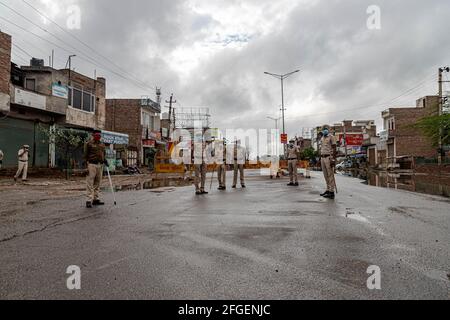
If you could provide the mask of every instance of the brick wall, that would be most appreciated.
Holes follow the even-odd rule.
[[[10,90],[11,64],[11,36],[4,33],[0,32],[0,111],[9,111],[9,107],[10,99],[9,94]]]
[[[106,130],[120,133],[129,134],[130,148],[135,148],[140,154],[142,146],[141,108],[141,99],[106,99]]]
[[[432,158],[437,156],[436,148],[432,146],[432,143],[417,129],[412,126],[420,119],[431,114],[435,111],[434,108],[396,108],[390,109],[390,113],[395,117],[395,130],[391,130],[391,135],[395,136],[396,146],[396,152],[397,156],[410,156]]]

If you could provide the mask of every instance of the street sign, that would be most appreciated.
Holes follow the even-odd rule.
[[[444,98],[443,103],[443,114],[450,114],[450,92],[446,92],[446,95],[442,98]]]
[[[283,144],[287,144],[288,142],[288,135],[286,134],[281,134],[281,143]]]

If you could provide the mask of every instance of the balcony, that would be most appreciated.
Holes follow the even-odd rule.
[[[67,103],[67,99],[65,99],[60,97],[43,95],[30,91],[26,90],[21,87],[17,86],[11,86],[10,94],[11,96],[11,103],[35,109],[49,112],[61,115],[66,115]]]

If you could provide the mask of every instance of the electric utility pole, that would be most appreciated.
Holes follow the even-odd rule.
[[[443,93],[443,72],[450,72],[450,68],[448,67],[441,67],[443,68],[439,68],[439,94],[438,92],[439,98],[439,116],[443,116],[443,104],[444,100]],[[440,124],[439,133],[439,149],[438,162],[439,166],[441,166],[443,161],[443,143],[442,139],[443,133],[443,129],[441,125]]]
[[[170,99],[168,102],[166,99],[166,103],[169,103],[169,116],[168,118],[169,122],[169,126],[167,135],[167,139],[171,138],[170,137],[172,125],[172,112],[173,104],[176,104],[177,102],[177,101],[173,99],[173,94],[171,94]]]
[[[66,69],[68,64],[69,68],[69,73],[68,78],[69,86],[71,86],[71,76],[72,62],[72,58],[77,56],[75,55],[70,55],[68,59],[68,62],[66,64]]]

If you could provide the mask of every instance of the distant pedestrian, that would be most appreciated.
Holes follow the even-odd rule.
[[[241,185],[242,188],[246,188],[245,182],[244,167],[244,166],[246,162],[246,155],[245,157],[246,152],[245,148],[242,147],[240,141],[236,141],[235,143],[234,152],[234,171],[233,184],[232,188],[236,188],[237,186],[238,174],[240,175],[240,179]]]
[[[86,163],[87,163],[88,173],[86,182],[87,186],[87,198],[86,207],[91,208],[94,206],[104,205],[104,202],[100,201],[100,188],[103,176],[103,171],[104,165],[107,165],[107,161],[105,159],[105,153],[106,147],[101,141],[101,131],[94,131],[91,140],[86,143],[84,149],[84,155]]]
[[[2,168],[4,155],[2,150],[0,148],[0,171]]]
[[[29,156],[29,152],[30,146],[28,145],[24,145],[18,152],[18,170],[15,176],[14,177],[14,181],[17,182],[17,180],[22,173],[22,181],[25,182],[27,181],[28,165]]]
[[[320,150],[322,171],[323,171],[325,180],[327,185],[327,191],[320,195],[326,198],[333,199],[335,198],[336,183],[335,180],[335,172],[337,152],[337,145],[335,137],[331,135],[329,130],[329,126],[323,126],[323,136],[321,140],[321,146]]]
[[[289,145],[288,146],[288,165],[289,170],[290,182],[287,186],[299,186],[298,179],[298,155],[300,151],[300,149],[297,145],[295,140],[291,140]]]

